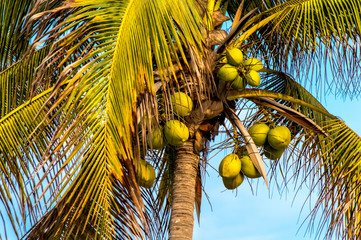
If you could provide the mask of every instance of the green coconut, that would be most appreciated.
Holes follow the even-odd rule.
[[[257,123],[250,127],[248,131],[254,142],[257,146],[263,146],[267,139],[267,135],[270,129],[266,124],[262,123]]]
[[[233,81],[238,75],[238,73],[237,68],[229,64],[224,64],[218,71],[218,77],[222,80],[227,82],[228,81]]]
[[[263,67],[263,65],[261,61],[256,58],[249,58],[248,60],[244,62],[244,66],[247,70],[251,70],[258,71],[262,69]]]
[[[150,188],[153,186],[155,179],[155,171],[152,165],[148,162],[144,160],[141,160],[140,167],[138,173],[138,181],[139,185],[145,188]]]
[[[236,177],[232,178],[226,178],[222,177],[223,183],[226,188],[231,190],[236,188],[243,182],[244,178],[243,172],[242,174],[241,172],[237,174]]]
[[[246,87],[246,83],[244,79],[240,76],[238,75],[234,81],[232,82],[231,87],[234,89],[238,90],[242,90]]]
[[[260,82],[260,75],[254,70],[249,70],[247,74],[245,76],[246,80],[248,84],[255,87],[259,86]]]
[[[240,158],[241,162],[241,170],[245,176],[246,176],[249,178],[257,178],[261,177],[261,175],[254,165],[249,156],[243,156]]]
[[[166,123],[164,127],[164,134],[166,139],[168,143],[174,146],[179,146],[183,144],[184,142],[188,140],[189,136],[189,131],[187,126],[181,122],[177,120],[171,120],[167,122]]]
[[[154,149],[162,149],[165,145],[165,143],[163,133],[163,127],[153,127],[152,130],[151,134],[148,134],[148,145]]]
[[[227,59],[228,63],[234,66],[239,66],[243,61],[243,54],[241,50],[237,48],[233,48],[229,50],[228,50],[226,54]]]
[[[227,155],[221,162],[219,166],[219,175],[225,178],[232,178],[236,177],[239,173],[241,169],[241,162],[237,154],[232,153],[232,154]]]
[[[186,94],[182,92],[176,92],[171,96],[171,100],[173,107],[174,111],[180,116],[185,117],[185,116],[189,116],[193,108],[193,103],[191,98]]]
[[[267,139],[268,142],[271,147],[277,150],[280,150],[286,148],[289,144],[291,140],[291,133],[289,129],[287,127],[283,126],[279,126],[270,130],[268,134]]]
[[[279,149],[279,150],[272,148],[267,142],[264,146],[264,153],[267,158],[271,160],[275,160],[279,159],[282,155],[284,151],[284,149]]]

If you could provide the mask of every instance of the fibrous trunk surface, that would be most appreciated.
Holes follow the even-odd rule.
[[[187,141],[181,146],[177,148],[177,153],[175,165],[173,186],[172,207],[169,238],[171,240],[188,240],[192,239],[194,218],[193,219],[195,199],[195,186],[200,157],[193,152],[193,142]]]

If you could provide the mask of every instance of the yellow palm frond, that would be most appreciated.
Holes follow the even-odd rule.
[[[41,123],[46,122],[45,118],[45,112],[39,112],[49,93],[45,92],[35,98],[21,105],[4,117],[0,119],[0,172],[1,176],[0,193],[0,198],[4,204],[9,218],[12,224],[13,229],[18,230],[23,226],[23,221],[26,222],[27,214],[33,212],[33,206],[27,200],[27,187],[35,182],[27,181],[31,176],[33,168],[38,160],[37,156],[41,155],[46,150],[48,142],[47,136],[48,132]],[[38,137],[36,142],[32,142],[31,134],[36,134]],[[35,131],[39,127],[41,131]]]
[[[39,182],[34,190],[36,197],[31,197],[38,207],[44,209],[50,213],[42,222],[48,224],[54,209],[61,214],[56,224],[68,223],[59,231],[66,236],[74,235],[73,229],[79,229],[78,237],[84,234],[89,225],[94,230],[95,238],[111,239],[120,232],[125,231],[124,238],[141,238],[152,230],[152,223],[146,221],[147,210],[142,201],[135,174],[140,157],[140,149],[136,124],[136,108],[143,94],[147,93],[155,98],[153,71],[157,69],[164,87],[168,77],[174,78],[173,64],[181,61],[186,63],[185,51],[192,47],[193,51],[201,46],[203,37],[196,3],[192,1],[172,1],[168,0],[146,1],[90,1],[67,1],[58,9],[37,15],[44,18],[44,24],[51,22],[56,26],[48,31],[49,36],[45,41],[54,40],[55,44],[48,61],[60,61],[59,70],[64,69],[57,80],[45,106],[50,106],[48,116],[58,122],[51,126],[54,130],[50,137],[50,144],[44,159],[38,164],[37,169],[47,169],[39,177]],[[120,207],[125,198],[128,202],[129,210],[120,214]],[[47,76],[47,62],[43,61],[40,76]],[[52,228],[42,228],[48,235],[53,237]],[[64,59],[57,58],[67,52]],[[28,234],[36,234],[35,230]]]

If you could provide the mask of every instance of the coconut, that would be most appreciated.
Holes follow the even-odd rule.
[[[227,59],[228,63],[234,66],[239,66],[243,61],[243,54],[241,50],[237,48],[233,48],[229,50],[228,50],[226,54]]]
[[[222,178],[223,182],[223,183],[226,188],[231,190],[236,188],[243,182],[244,178],[243,172],[242,174],[241,172],[237,174],[236,177],[232,178],[224,178],[224,177]]]
[[[138,181],[139,185],[146,188],[150,188],[152,187],[155,180],[155,171],[152,165],[148,162],[144,160],[141,160],[140,167],[138,173]]]
[[[234,81],[232,82],[231,87],[234,89],[239,90],[243,90],[245,88],[246,84],[245,80],[240,76],[238,75]]]
[[[259,86],[260,82],[260,75],[254,70],[249,70],[245,77],[248,84],[255,87]]]
[[[247,70],[251,70],[258,71],[262,69],[263,67],[263,65],[261,61],[256,58],[249,58],[248,60],[244,62],[244,66]]]
[[[221,80],[226,81],[233,81],[238,75],[238,73],[237,68],[229,64],[224,64],[218,71],[218,76]]]
[[[232,153],[232,154],[227,155],[221,162],[219,166],[219,175],[225,178],[232,178],[236,177],[239,173],[241,169],[241,162],[237,154]]]
[[[261,177],[261,175],[254,165],[252,161],[249,156],[243,156],[240,158],[241,164],[241,170],[245,176],[246,176],[249,178],[256,178]]]
[[[153,127],[152,130],[151,134],[148,134],[148,145],[154,149],[162,149],[165,145],[165,143],[163,135],[163,127]]]
[[[164,134],[166,139],[168,143],[174,146],[179,146],[183,144],[184,142],[188,140],[189,136],[189,131],[187,126],[181,122],[177,120],[171,120],[167,122],[166,123],[164,127]]]
[[[278,150],[279,150],[283,149],[287,147],[291,140],[291,135],[290,131],[287,127],[283,126],[279,126],[272,129],[268,132],[267,140],[270,146],[275,149]]]
[[[270,129],[266,124],[262,123],[257,123],[250,127],[248,131],[254,142],[257,146],[263,146],[267,139],[267,135]]]
[[[267,158],[271,160],[275,160],[279,159],[282,155],[284,151],[284,149],[281,149],[279,150],[272,148],[267,142],[264,146],[264,153]]]
[[[171,96],[171,100],[173,107],[174,111],[180,116],[185,117],[185,116],[189,116],[191,112],[193,107],[193,103],[191,98],[186,94],[182,92],[176,92]]]

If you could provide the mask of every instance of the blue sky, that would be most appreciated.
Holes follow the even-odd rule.
[[[308,188],[304,187],[295,197],[294,185],[288,185],[288,192],[280,195],[273,181],[269,191],[262,180],[252,182],[252,186],[257,186],[257,192],[253,195],[249,183],[244,181],[241,186],[235,191],[226,190],[221,179],[215,170],[208,168],[210,176],[206,178],[205,189],[210,199],[212,206],[212,210],[205,196],[202,202],[200,226],[195,221],[194,234],[194,240],[217,240],[221,239],[234,240],[303,240],[314,239],[316,235],[311,235],[306,232],[308,221],[303,225],[302,224],[313,205],[308,202],[301,213],[300,212],[309,192]],[[348,100],[336,99],[332,96],[328,96],[323,103],[329,112],[339,117],[360,136],[361,134],[361,126],[360,122],[361,114],[361,102],[358,100]],[[211,165],[217,167],[219,163],[227,153],[221,153],[211,160]],[[315,200],[317,196],[314,193],[312,199]]]

